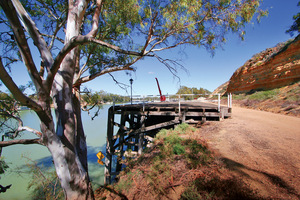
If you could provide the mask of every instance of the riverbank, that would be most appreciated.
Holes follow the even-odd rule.
[[[195,131],[189,131],[180,135],[183,141],[180,145],[184,146],[186,140],[190,140],[189,144],[193,144],[192,140],[196,141],[196,146],[201,145],[210,152],[207,162],[198,164],[191,168],[191,160],[195,158],[199,159],[198,155],[205,155],[199,150],[197,155],[182,154],[162,159],[160,164],[156,163],[164,149],[169,145],[163,142],[169,139],[158,140],[153,149],[134,161],[134,165],[130,166],[119,178],[119,183],[106,188],[102,187],[96,190],[96,199],[106,198],[111,199],[193,199],[202,198],[233,199],[296,199],[300,198],[299,190],[300,160],[298,155],[300,139],[300,118],[249,109],[233,107],[233,117],[219,122],[207,122]],[[185,152],[193,152],[188,147],[184,147]]]
[[[264,91],[258,91],[248,94],[232,94],[233,100],[233,105],[235,106],[247,108],[281,114],[291,116],[300,117],[300,82],[296,82],[296,83],[276,89]],[[223,104],[227,105],[227,100],[223,99],[222,102]]]

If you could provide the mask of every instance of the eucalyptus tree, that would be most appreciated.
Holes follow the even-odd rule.
[[[293,19],[294,21],[290,28],[285,32],[288,33],[292,36],[294,35],[294,31],[295,32],[298,34],[300,34],[300,12],[299,12],[293,16]],[[300,7],[300,0],[297,4],[298,7]]]
[[[262,0],[116,0],[112,1],[98,0],[71,0],[67,1],[51,0],[1,0],[1,18],[0,43],[2,50],[0,62],[0,79],[20,104],[28,107],[36,113],[40,121],[40,130],[27,129],[35,133],[37,137],[29,140],[12,140],[0,143],[2,147],[7,145],[35,143],[45,145],[52,155],[56,171],[61,183],[66,199],[93,199],[93,192],[88,174],[86,137],[82,125],[80,103],[80,93],[81,85],[94,79],[104,74],[122,70],[135,70],[134,64],[145,57],[151,57],[160,61],[175,73],[176,69],[170,60],[160,57],[158,52],[163,51],[183,45],[195,45],[213,50],[224,42],[226,33],[235,32],[243,37],[245,24],[250,22],[254,16],[259,16],[267,14],[259,8]],[[20,90],[9,73],[9,68],[17,66],[26,68],[35,89],[37,100],[33,100]],[[51,113],[50,103],[53,102],[55,111],[55,119]],[[22,122],[16,131],[23,131]]]

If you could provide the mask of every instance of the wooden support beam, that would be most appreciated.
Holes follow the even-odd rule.
[[[143,128],[145,129],[140,129],[142,128],[136,130],[132,129],[127,132],[124,133],[124,136],[129,136],[125,139],[128,140],[127,144],[133,144],[133,143],[130,139],[142,133],[144,133],[158,129],[162,129],[162,128],[178,124],[180,123],[179,118],[176,118],[176,119],[166,122],[161,123],[154,125]],[[116,144],[113,148],[115,149],[115,148],[119,147],[120,144]],[[117,136],[113,137],[115,138],[119,137]]]
[[[134,115],[135,114],[131,113],[129,119],[130,129],[134,130]],[[134,150],[135,147],[130,145],[128,145],[128,149]],[[129,140],[133,141],[133,138],[126,138]]]
[[[104,184],[110,184],[111,182],[111,178],[112,160],[112,156],[114,152],[113,145],[113,132],[114,126],[113,121],[114,123],[114,118],[113,107],[110,107],[108,111],[108,116],[107,133],[107,140],[106,149],[105,166],[105,177]]]
[[[136,152],[132,151],[128,152],[130,151],[125,151],[124,154],[125,157],[135,157],[139,154]],[[116,150],[116,153],[120,152],[118,151],[120,150]],[[113,174],[117,175],[117,173],[112,173],[113,176]]]
[[[145,121],[145,116],[141,116],[140,122],[141,124],[141,133],[139,134],[138,143],[138,155],[141,155],[142,153],[143,148],[144,144],[143,146],[144,141],[144,137]]]
[[[204,107],[202,113],[203,114],[202,119],[202,123],[205,123],[206,122],[206,118],[205,109]]]
[[[156,129],[160,129],[165,127],[173,125],[178,124],[180,123],[179,119],[175,119],[170,121],[157,124],[151,126],[145,127],[145,131],[144,129],[145,132],[151,131]]]
[[[186,117],[186,112],[187,114],[186,110],[183,110],[181,113],[182,117],[181,115],[181,119],[182,123],[185,123]]]
[[[220,115],[220,113],[216,112],[188,112],[187,111],[186,116],[191,117],[219,117]]]
[[[125,131],[134,130],[132,129],[131,129],[125,126],[125,122],[123,126],[123,124],[120,124],[116,122],[114,122],[114,125],[120,128],[121,130]]]
[[[121,171],[122,169],[122,162],[121,162],[123,158],[124,152],[124,130],[120,128],[119,131],[119,148],[120,154],[117,159],[116,170],[117,173]],[[121,123],[120,125],[124,127],[125,127],[125,122],[126,116],[127,115],[123,114],[121,116]]]

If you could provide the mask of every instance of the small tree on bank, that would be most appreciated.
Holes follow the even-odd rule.
[[[0,142],[1,147],[17,144],[41,144],[48,148],[53,158],[56,171],[61,183],[66,199],[93,199],[93,192],[88,174],[86,138],[82,125],[80,103],[80,90],[83,83],[90,81],[104,74],[122,70],[134,70],[133,64],[145,57],[152,57],[157,59],[165,65],[175,74],[176,70],[170,61],[159,57],[158,52],[184,45],[197,45],[212,50],[225,41],[225,33],[230,32],[236,32],[243,36],[243,26],[250,21],[257,12],[261,15],[267,14],[259,9],[261,0],[171,0],[164,1],[158,0],[116,0],[112,1],[98,0],[73,0],[67,1],[51,0],[2,0],[0,4],[2,9],[0,22],[2,27],[0,31],[2,52],[0,59],[0,79],[21,105],[29,107],[36,113],[40,121],[40,131],[26,128],[20,122],[16,132],[27,130],[34,132],[37,137],[32,139],[20,140],[12,140]],[[37,100],[33,100],[21,91],[8,72],[9,68],[16,62],[25,67],[34,85]],[[50,104],[53,100],[56,118],[52,117]],[[33,55],[33,44],[38,51],[39,62],[36,61],[38,55]]]

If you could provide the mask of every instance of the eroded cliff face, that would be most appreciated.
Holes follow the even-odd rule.
[[[300,34],[294,40],[284,43],[278,44],[275,48],[270,48],[260,53],[255,55],[234,73],[230,79],[227,89],[226,93],[247,93],[255,91],[263,90],[267,90],[277,88],[291,84],[300,80]]]

